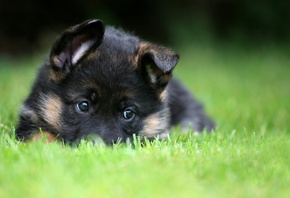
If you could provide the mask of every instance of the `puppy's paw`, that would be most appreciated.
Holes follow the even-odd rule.
[[[42,141],[45,143],[50,143],[58,141],[55,135],[50,132],[44,131],[42,132],[36,133],[31,136],[30,140],[31,142]]]

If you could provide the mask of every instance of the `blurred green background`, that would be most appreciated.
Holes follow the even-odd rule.
[[[12,1],[6,0],[0,0],[0,53],[2,56],[11,55],[19,55],[47,48],[51,42],[63,29],[87,19],[92,18],[98,18],[103,20],[105,24],[113,25],[134,32],[141,37],[147,40],[170,46],[177,46],[192,45],[197,42],[224,43],[232,42],[236,45],[248,45],[253,46],[268,43],[272,43],[284,45],[289,43],[290,33],[290,23],[289,1],[281,0],[170,0],[163,1],[149,0],[145,1],[127,0],[43,0],[16,0]]]
[[[285,0],[184,0],[150,1],[116,0],[44,0],[0,0],[0,182],[0,197],[82,197],[243,197],[289,197],[290,175],[290,157],[289,153],[290,137],[290,77],[290,20],[289,3]],[[89,18],[98,18],[103,20],[106,25],[112,25],[132,32],[146,40],[172,47],[180,56],[180,61],[174,73],[196,96],[204,104],[206,112],[213,118],[217,126],[216,132],[209,136],[182,136],[176,128],[169,141],[165,142],[156,141],[143,147],[138,146],[134,149],[125,146],[120,148],[94,147],[86,143],[76,149],[65,147],[59,144],[52,144],[44,146],[41,142],[33,144],[19,144],[13,136],[18,117],[19,106],[28,94],[36,74],[36,68],[41,64],[53,41],[64,29]]]

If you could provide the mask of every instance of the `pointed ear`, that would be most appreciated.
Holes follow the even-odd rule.
[[[160,46],[148,43],[142,43],[139,45],[139,49],[137,57],[138,61],[138,66],[146,77],[149,83],[155,88],[160,90],[161,89],[163,90],[168,83],[172,76],[172,71],[176,65],[179,59],[179,56],[174,52],[172,50],[165,47]]]
[[[82,23],[69,28],[56,40],[52,48],[50,55],[50,61],[52,66],[56,71],[69,72],[71,68],[75,65],[84,57],[91,51],[97,48],[101,44],[103,37],[104,33],[104,29],[103,24],[100,20],[89,20]]]

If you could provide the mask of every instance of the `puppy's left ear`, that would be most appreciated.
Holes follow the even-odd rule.
[[[172,76],[172,71],[176,65],[179,59],[179,56],[174,52],[172,50],[165,47],[160,46],[148,43],[141,43],[139,46],[138,56],[137,61],[138,59],[138,66],[147,79],[147,80],[151,85],[151,86],[157,90],[163,90],[168,83]]]
[[[103,37],[104,33],[104,29],[102,21],[96,19],[94,20],[89,20],[77,25],[71,27],[64,32],[55,42],[51,50],[50,57],[50,64],[52,68],[55,72],[63,74],[67,74],[72,68],[74,66],[84,57],[91,51],[97,48],[101,44]]]

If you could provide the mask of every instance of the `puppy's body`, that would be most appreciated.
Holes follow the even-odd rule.
[[[48,61],[41,67],[36,81],[28,98],[24,103],[21,110],[19,123],[16,133],[17,137],[22,140],[28,140],[38,135],[42,131],[68,143],[73,143],[91,134],[97,134],[108,144],[114,143],[120,140],[132,139],[133,133],[150,139],[166,137],[171,126],[181,124],[182,128],[191,126],[193,130],[200,132],[206,127],[209,132],[213,127],[213,123],[204,113],[202,107],[179,82],[171,78],[171,74],[178,60],[178,56],[169,49],[143,41],[136,37],[119,30],[110,27],[104,30],[101,20],[90,20],[66,30],[56,41],[52,48]]]

